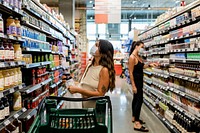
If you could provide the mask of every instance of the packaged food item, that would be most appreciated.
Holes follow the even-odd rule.
[[[17,44],[14,44],[14,57],[16,58],[13,58],[17,61],[21,61],[22,59],[22,51],[19,43],[15,43]]]
[[[4,53],[5,61],[9,61],[10,57],[10,53],[9,44],[6,42],[4,42]]]
[[[4,77],[2,73],[2,71],[0,71],[0,91],[4,90]]]
[[[7,70],[3,70],[4,82],[4,89],[8,89],[10,86],[10,75]]]
[[[2,100],[4,107],[4,112],[5,118],[8,118],[10,114],[10,109],[8,99],[9,98],[3,97]]]
[[[21,37],[21,27],[20,22],[18,18],[15,19],[16,29],[16,35],[20,37]]]
[[[5,119],[4,110],[4,106],[2,101],[0,99],[0,122],[1,122]]]
[[[3,44],[3,42],[0,42],[0,62],[4,62],[5,58],[5,52]]]
[[[4,22],[2,16],[2,14],[0,14],[0,33],[4,33]]]
[[[16,30],[16,26],[15,21],[11,15],[7,20],[6,29],[7,27],[7,35],[11,35],[16,36],[17,35]]]
[[[18,82],[19,80],[18,84],[22,84],[22,73],[20,69],[20,68],[21,67],[17,68],[18,76]]]
[[[16,111],[20,110],[22,107],[22,102],[21,93],[18,91],[14,93],[13,96],[13,110]]]
[[[9,56],[10,54],[9,59],[10,61],[14,61],[14,48],[12,43],[10,41],[9,44]]]

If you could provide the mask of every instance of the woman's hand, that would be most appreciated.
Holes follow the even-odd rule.
[[[159,66],[159,63],[150,63],[149,66],[151,67],[155,67]]]
[[[132,86],[132,89],[133,93],[137,94],[137,88],[134,86]]]
[[[78,92],[79,89],[75,86],[69,86],[68,89],[71,94],[78,93],[79,91]]]

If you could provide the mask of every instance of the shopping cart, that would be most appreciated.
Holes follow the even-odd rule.
[[[38,108],[38,113],[31,127],[30,128],[28,133],[45,133],[43,132],[50,133],[111,133],[113,132],[112,121],[112,108],[111,101],[109,96],[102,97],[82,98],[77,98],[55,97],[51,96],[44,99],[43,99]],[[96,101],[96,108],[70,109],[57,109],[57,103],[61,101],[81,102],[84,101]]]

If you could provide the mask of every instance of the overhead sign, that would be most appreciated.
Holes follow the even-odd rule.
[[[109,23],[121,23],[121,0],[95,0],[95,22],[96,24]]]

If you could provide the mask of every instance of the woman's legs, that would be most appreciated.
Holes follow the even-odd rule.
[[[137,94],[133,94],[132,107],[132,121],[135,121],[135,117],[136,111],[135,107],[137,100]]]

